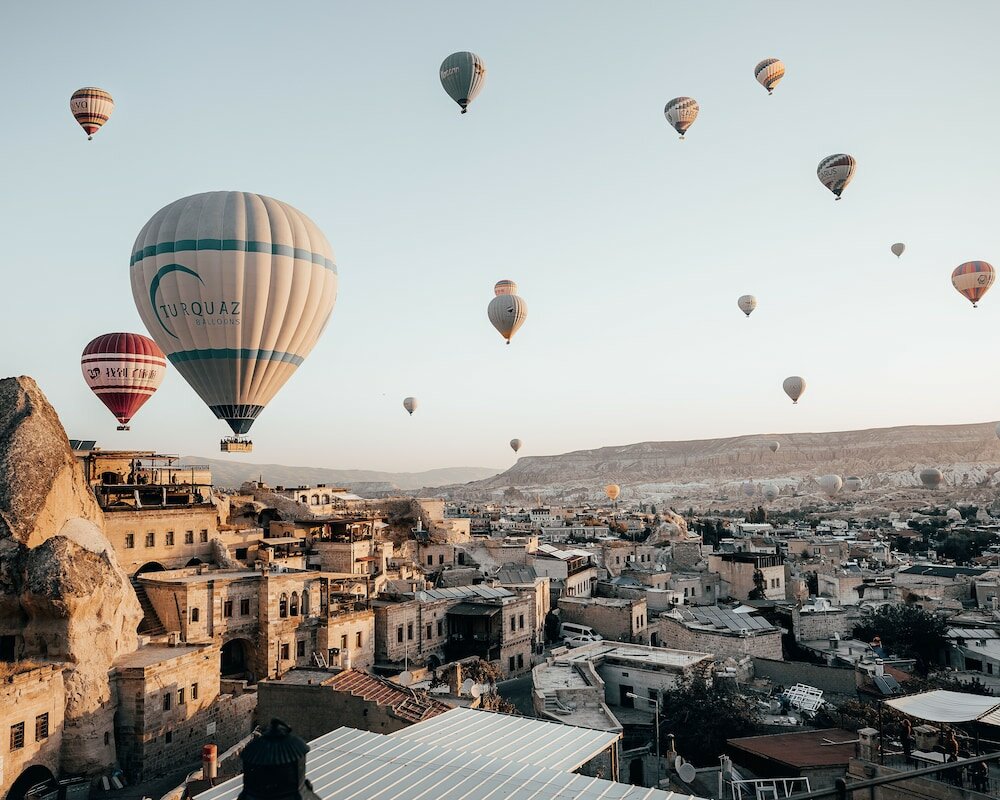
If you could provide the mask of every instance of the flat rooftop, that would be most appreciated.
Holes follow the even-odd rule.
[[[196,573],[194,566],[182,569],[143,573],[139,576],[142,581],[178,584],[193,584],[211,581],[227,581],[238,580],[263,576],[261,571],[252,569],[204,569],[201,574]],[[284,568],[280,571],[265,573],[270,577],[285,575],[303,575],[308,574],[317,577],[321,575],[329,578],[327,574],[309,570],[288,568]]]
[[[830,728],[818,730],[805,730],[788,733],[731,739],[727,740],[727,747],[735,751],[740,751],[770,760],[792,769],[799,769],[811,767],[846,765],[855,755],[855,744],[858,734],[842,729]]]
[[[114,662],[114,666],[120,668],[145,668],[152,665],[180,658],[201,651],[209,652],[214,649],[214,645],[181,645],[173,646],[158,644],[150,644],[140,648],[132,653],[117,658]]]
[[[565,655],[558,658],[562,661],[586,661],[602,658],[635,662],[636,668],[651,667],[661,667],[684,668],[692,666],[706,659],[711,658],[711,654],[640,645],[605,642],[598,642],[573,649]]]

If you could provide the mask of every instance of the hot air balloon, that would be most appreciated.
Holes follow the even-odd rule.
[[[806,383],[804,379],[798,376],[790,376],[783,381],[783,390],[792,400],[795,405],[798,401],[806,389]]]
[[[484,84],[486,75],[486,68],[482,59],[474,53],[463,51],[451,54],[442,62],[439,73],[442,86],[450,97],[460,105],[462,114],[466,114],[468,106],[480,92]]]
[[[756,80],[767,90],[769,95],[773,93],[773,89],[781,80],[785,74],[785,67],[782,61],[776,58],[768,58],[759,62],[756,66],[754,71]]]
[[[154,393],[161,384],[166,371],[166,357],[154,341],[142,335],[131,333],[108,333],[95,338],[84,348],[81,360],[82,373],[86,383],[119,421],[118,430],[129,430],[129,421]]]
[[[109,119],[114,108],[114,101],[110,93],[97,87],[87,87],[76,90],[72,95],[70,102],[71,112],[76,120],[88,135],[88,140],[92,140],[94,135]]]
[[[418,402],[416,398],[412,397],[406,397],[403,401],[403,407],[411,417],[418,406]]]
[[[504,279],[497,282],[494,287],[495,296],[508,295],[516,295],[518,287],[514,281],[506,279]]]
[[[768,502],[772,502],[780,495],[780,490],[774,483],[769,483],[764,485],[762,492],[764,499]]]
[[[499,294],[490,301],[487,311],[489,320],[509,345],[511,339],[525,321],[527,314],[526,303],[518,296],[514,294]]]
[[[985,261],[970,261],[962,264],[955,268],[951,277],[953,285],[958,292],[964,296],[976,307],[978,302],[992,285],[995,279],[995,272],[993,267]]]
[[[839,493],[843,486],[843,479],[838,475],[825,475],[818,479],[818,483],[820,487],[827,496],[831,499]]]
[[[676,97],[668,102],[663,111],[668,122],[680,135],[680,139],[683,140],[687,131],[696,119],[700,109],[699,104],[691,97]]]
[[[842,193],[852,179],[856,169],[856,161],[852,156],[845,154],[835,154],[822,159],[817,168],[817,174],[820,182],[834,194],[838,201]]]
[[[1000,439],[1000,423],[998,423],[995,428],[995,433],[998,439],[999,437]]]
[[[862,480],[856,476],[849,476],[844,479],[844,490],[852,492],[860,490],[862,486]]]
[[[619,496],[621,491],[620,486],[616,484],[609,484],[605,486],[605,492],[610,501],[615,502]]]
[[[937,488],[942,483],[944,478],[943,474],[939,469],[933,468],[925,468],[919,472],[919,477],[924,487],[931,489]]]
[[[748,318],[757,306],[757,300],[755,296],[751,295],[744,295],[738,298],[738,307]]]
[[[756,487],[753,482],[748,480],[744,482],[741,487],[743,494],[748,497],[752,497],[756,492]]]
[[[325,236],[310,219],[290,205],[262,195],[230,191],[201,193],[175,201],[157,212],[138,234],[131,260],[131,281],[134,300],[147,329],[177,369],[218,418],[226,421],[237,436],[247,433],[258,415],[307,357],[325,327],[336,301],[338,278],[333,253]],[[230,439],[222,443],[223,451],[248,451],[251,443]]]
[[[894,243],[891,247],[891,252],[898,257],[902,255],[905,250],[905,243]]]
[[[772,453],[776,453],[780,448],[780,442],[776,441],[771,441],[768,446]]]
[[[510,441],[510,446],[512,450],[516,453],[521,449],[522,445],[522,440],[515,438]]]

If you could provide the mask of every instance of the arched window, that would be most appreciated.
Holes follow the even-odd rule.
[[[200,615],[199,609],[195,607],[191,609],[191,622],[198,622]]]
[[[322,497],[322,503],[327,506],[330,502],[330,495],[326,494],[325,493]]]
[[[307,495],[301,495],[300,498],[300,502],[304,504],[308,503],[308,499]]]
[[[290,616],[298,616],[299,612],[299,596],[297,592],[292,592],[291,596],[290,611]]]
[[[312,497],[311,504],[314,505],[318,505],[319,503],[319,495],[317,494],[313,494]]]
[[[303,616],[305,616],[309,613],[310,599],[310,591],[309,587],[304,587],[301,599],[301,611]]]
[[[279,617],[284,618],[288,616],[288,598],[286,594],[282,593],[279,599]]]

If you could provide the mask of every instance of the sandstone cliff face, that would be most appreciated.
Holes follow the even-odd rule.
[[[103,733],[112,730],[115,702],[108,678],[114,659],[138,647],[136,629],[142,614],[137,598],[103,532],[103,516],[74,457],[56,413],[31,378],[0,379],[0,632],[18,637],[18,658],[64,663],[66,695],[62,766],[65,771],[91,773],[105,769],[114,761],[114,748],[104,746]]]

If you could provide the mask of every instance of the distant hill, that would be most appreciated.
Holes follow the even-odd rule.
[[[406,491],[465,483],[490,477],[500,471],[494,468],[470,467],[444,468],[412,473],[401,473],[364,470],[351,470],[250,463],[216,459],[198,456],[182,456],[180,465],[205,464],[211,467],[214,482],[217,486],[237,488],[245,481],[257,479],[262,476],[264,482],[272,486],[286,486],[323,483],[353,489],[371,488],[383,491],[395,488]]]

